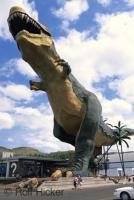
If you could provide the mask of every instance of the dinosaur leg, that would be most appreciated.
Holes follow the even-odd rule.
[[[95,173],[94,174],[95,165],[94,160],[94,156],[92,156],[89,161],[88,167],[89,175],[89,176],[93,176]]]
[[[30,89],[33,90],[38,91],[39,90],[46,91],[45,85],[44,82],[39,82],[31,81],[30,79],[29,83],[30,85]]]
[[[101,113],[101,106],[99,102],[95,96],[90,94],[91,95],[86,98],[85,97],[85,102],[87,106],[87,107],[84,119],[82,123],[78,134],[77,134],[75,146],[75,156],[74,165],[72,169],[73,170],[73,174],[79,174],[83,176],[88,176],[89,173],[88,168],[89,162],[92,157],[94,150],[94,141],[95,135],[97,131],[100,119]]]
[[[55,119],[54,120],[54,127],[53,132],[55,137],[62,141],[70,144],[74,146],[75,146],[75,135],[74,137],[67,134],[61,126],[57,123]],[[63,171],[58,169],[59,170],[57,170],[50,176],[53,178],[57,178],[62,177],[62,173],[64,173]]]
[[[75,136],[70,135],[66,133],[62,127],[57,123],[55,119],[54,120],[54,129],[53,130],[54,136],[63,142],[69,143],[70,144],[74,146],[75,146]]]

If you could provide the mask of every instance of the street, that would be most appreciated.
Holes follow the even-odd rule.
[[[114,188],[120,187],[118,186],[106,186],[104,187],[100,187],[84,189],[70,190],[70,191],[68,190],[55,193],[53,192],[45,193],[44,195],[41,193],[32,192],[32,193],[23,192],[23,193],[11,191],[9,188],[9,190],[1,191],[0,194],[0,199],[3,200],[37,200],[35,199],[41,200],[45,199],[48,200],[52,199],[59,200],[63,199],[64,200],[75,200],[73,199],[82,200],[113,200],[113,194]]]

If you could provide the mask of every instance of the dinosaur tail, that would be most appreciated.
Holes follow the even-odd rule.
[[[129,136],[134,136],[134,129],[126,128],[125,129],[126,135]]]

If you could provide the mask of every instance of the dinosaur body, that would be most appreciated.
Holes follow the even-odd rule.
[[[115,140],[113,136],[114,130],[112,129],[103,122],[101,115],[102,110],[101,105],[95,94],[86,90],[76,79],[71,73],[70,66],[63,60],[60,57],[56,51],[51,35],[48,30],[25,13],[24,9],[17,7],[13,7],[10,11],[8,22],[10,31],[16,41],[20,51],[23,59],[30,64],[33,69],[38,75],[41,81],[39,82],[30,81],[30,86],[32,90],[41,90],[47,93],[49,101],[53,111],[54,115],[54,128],[53,130],[55,137],[59,138],[61,141],[66,142],[75,146],[75,157],[74,164],[71,170],[74,174],[88,175],[89,167],[90,169],[89,163],[93,156],[95,147],[100,147],[103,145],[110,145],[115,143]],[[53,174],[56,176],[58,174]]]
[[[53,110],[54,115],[55,119],[60,126],[64,128],[64,129],[69,135],[73,135],[76,136],[85,113],[85,104],[81,101],[80,100],[74,92],[73,90],[73,86],[70,81],[69,79],[63,79],[58,83],[60,84],[53,84],[54,88],[53,86],[48,92],[48,95],[49,101]]]

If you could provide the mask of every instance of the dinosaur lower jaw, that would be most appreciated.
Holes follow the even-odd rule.
[[[27,31],[23,30],[18,33],[15,38],[16,41],[20,52],[23,59],[24,60],[30,65],[35,72],[41,79],[42,80],[46,80],[44,81],[55,79],[56,75],[60,73],[55,60],[58,58],[58,55],[53,53],[53,51],[51,54],[51,49],[52,41],[50,37],[42,35],[30,33]],[[49,55],[48,57],[48,52],[50,52]],[[35,87],[34,90],[37,90]],[[57,74],[56,72],[57,69]],[[52,75],[54,74],[55,76]],[[52,57],[51,55],[52,53]]]
[[[16,39],[22,36],[25,36],[30,37],[28,36],[32,37],[32,34],[33,36],[34,37],[40,37],[40,35],[38,34],[34,34],[31,33],[31,34],[27,31],[25,30],[21,30],[23,31],[18,32],[15,37],[15,40],[18,40]]]
[[[41,45],[47,46],[51,46],[52,42],[52,39],[49,37],[45,36],[42,34],[37,34],[29,33],[29,32],[25,30],[21,30],[23,31],[18,32],[16,36],[15,35],[15,39],[18,43],[20,40],[23,40],[34,44],[38,46]]]
[[[52,45],[52,41],[51,38],[48,37],[40,34],[36,34],[30,33],[27,31],[25,30],[18,32],[15,38],[16,42],[17,42],[18,48],[21,53],[23,59],[27,62],[33,67],[36,69],[39,64],[42,65],[42,63],[46,63],[47,65],[45,57],[45,52],[47,52],[49,47]],[[44,54],[44,59],[40,57],[43,57]],[[37,70],[36,73],[38,74]]]

